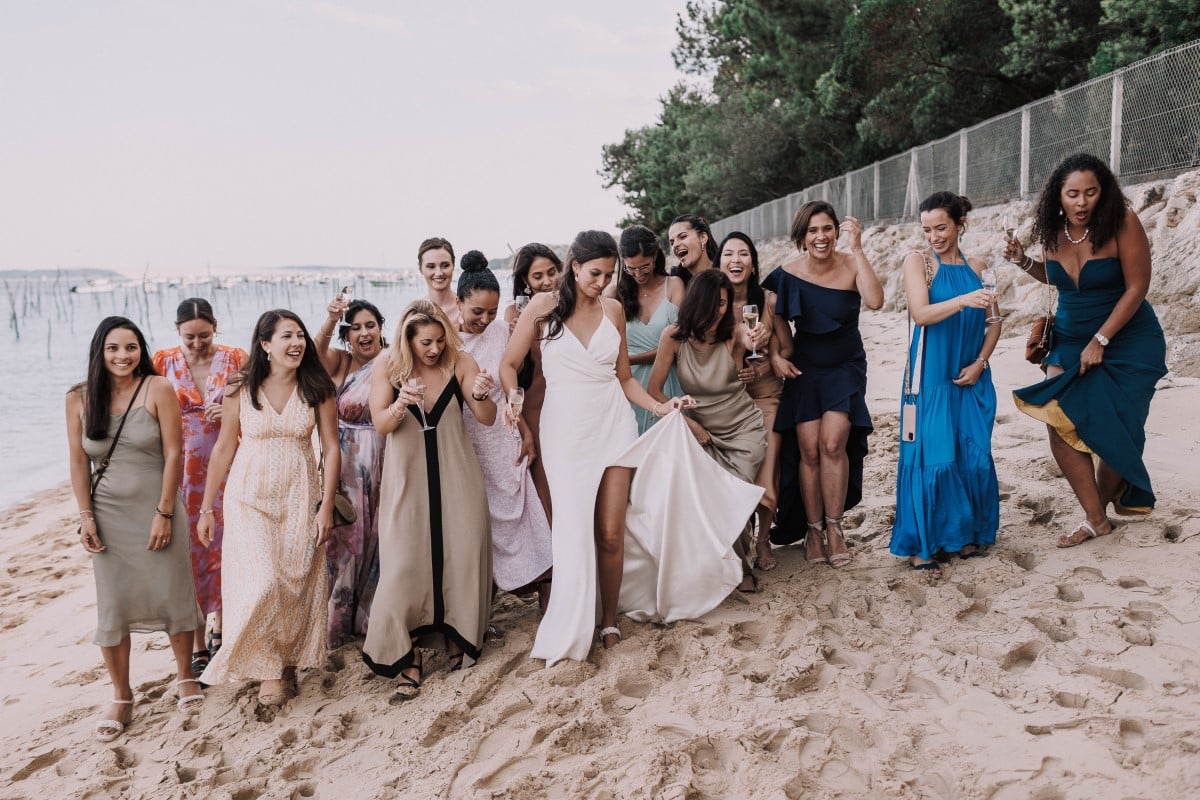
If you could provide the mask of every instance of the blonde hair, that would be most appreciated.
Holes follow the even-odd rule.
[[[461,338],[442,309],[435,303],[427,299],[417,299],[407,306],[397,327],[394,338],[384,357],[388,379],[393,386],[400,388],[413,372],[415,361],[410,340],[418,327],[430,324],[440,325],[445,335],[445,347],[439,358],[439,368],[447,378],[454,372],[461,343]]]

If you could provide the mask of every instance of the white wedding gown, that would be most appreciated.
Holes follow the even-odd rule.
[[[667,622],[699,617],[717,606],[742,580],[742,565],[731,547],[762,496],[762,489],[733,477],[702,451],[679,412],[670,414],[638,439],[635,416],[614,374],[621,336],[606,314],[586,348],[565,326],[559,338],[542,341],[542,367],[547,386],[540,431],[541,453],[549,479],[552,501],[553,588],[549,606],[536,635],[531,657],[545,659],[548,666],[562,659],[585,660],[592,644],[599,613],[594,521],[595,498],[605,469],[611,465],[635,468],[626,526],[624,568],[618,609],[635,620]]]

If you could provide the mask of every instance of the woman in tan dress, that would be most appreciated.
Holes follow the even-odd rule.
[[[265,705],[277,705],[296,695],[296,668],[319,666],[324,659],[328,596],[324,546],[332,527],[333,499],[341,469],[334,387],[301,320],[291,311],[279,309],[264,313],[257,322],[246,370],[225,391],[221,432],[211,457],[198,533],[203,543],[211,543],[214,526],[212,502],[228,470],[229,478],[225,485],[222,602],[224,614],[224,643],[200,678],[207,684],[233,680],[261,680],[259,699]],[[324,485],[319,488],[312,444],[313,426],[318,430],[323,459]]]
[[[111,707],[96,726],[96,738],[107,743],[120,735],[131,719],[133,702],[129,673],[132,632],[166,631],[175,657],[180,710],[190,710],[204,701],[200,686],[191,673],[190,655],[193,631],[203,624],[191,578],[187,516],[177,491],[182,468],[182,432],[179,409],[170,383],[155,374],[143,334],[129,319],[110,316],[101,322],[91,342],[87,381],[70,389],[65,400],[72,487],[79,508],[81,544],[92,557],[96,581],[98,621],[94,641],[100,648],[115,692]]]
[[[767,451],[754,482],[765,490],[757,512],[758,521],[755,541],[755,565],[764,571],[770,571],[778,565],[772,550],[769,534],[778,506],[781,435],[773,431],[774,421],[779,408],[784,383],[773,371],[769,356],[775,345],[773,333],[773,312],[776,301],[774,293],[765,290],[760,286],[758,252],[750,238],[742,232],[734,231],[727,235],[720,245],[720,268],[729,278],[733,289],[732,308],[735,322],[742,322],[745,309],[749,305],[756,307],[767,334],[766,344],[758,343],[756,352],[762,358],[744,358],[738,370],[738,378],[745,384],[749,396],[762,412],[767,436]]]
[[[492,425],[497,409],[489,394],[494,381],[461,347],[457,329],[435,303],[421,298],[406,308],[391,345],[373,369],[370,400],[372,418],[378,432],[386,437],[379,503],[380,577],[363,652],[364,661],[375,673],[398,680],[398,691],[403,697],[418,694],[424,663],[417,647],[446,649],[452,671],[479,659],[490,608],[492,580],[489,511],[481,469],[464,426],[462,404],[467,403],[479,423]]]
[[[676,365],[680,388],[696,402],[685,419],[703,449],[727,471],[747,482],[755,481],[766,452],[766,436],[762,411],[754,404],[738,374],[745,354],[753,344],[751,333],[744,323],[734,323],[732,304],[732,286],[727,276],[719,270],[705,270],[691,280],[679,311],[679,321],[663,331],[647,391],[659,402],[665,401],[663,387],[672,365]],[[744,578],[739,590],[746,592],[757,591],[757,580],[750,570],[750,522],[734,548],[744,562]]]

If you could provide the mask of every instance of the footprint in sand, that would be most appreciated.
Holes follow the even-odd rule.
[[[46,752],[34,757],[9,778],[13,783],[25,780],[35,773],[45,768],[52,766],[60,761],[67,754],[65,749],[58,748]]]
[[[1054,498],[1049,496],[1023,498],[1018,501],[1018,506],[1032,512],[1030,522],[1039,525],[1047,525],[1055,517]]]
[[[1053,641],[1059,643],[1069,641],[1076,637],[1073,620],[1068,617],[1047,615],[1041,615],[1033,617],[1026,617],[1027,621]]]
[[[1125,748],[1133,750],[1141,750],[1145,744],[1145,724],[1139,720],[1130,718],[1120,719],[1118,731],[1121,743]]]
[[[1145,690],[1148,685],[1146,679],[1139,674],[1126,669],[1112,668],[1088,664],[1084,664],[1079,671],[1083,673],[1127,689],[1136,690]]]
[[[732,625],[730,629],[732,646],[736,649],[746,652],[753,651],[759,648],[765,637],[767,630],[767,624],[760,620],[749,620]]]
[[[986,599],[975,600],[970,606],[956,613],[956,618],[961,622],[969,624],[973,624],[984,618],[991,609],[991,601]]]
[[[1068,602],[1077,602],[1083,599],[1083,592],[1076,587],[1069,584],[1058,584],[1056,587],[1058,599]]]
[[[1001,668],[1010,673],[1019,674],[1027,670],[1038,657],[1045,646],[1044,642],[1032,641],[1023,644],[1009,651],[1001,661]]]
[[[1073,576],[1079,579],[1101,581],[1105,581],[1106,579],[1103,573],[1098,568],[1087,566],[1080,566],[1074,568],[1072,572]]]

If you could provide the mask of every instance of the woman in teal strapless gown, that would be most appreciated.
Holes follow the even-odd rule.
[[[1127,205],[1116,178],[1104,162],[1086,153],[1068,157],[1050,176],[1038,202],[1033,240],[1042,244],[1047,257],[1043,263],[1028,257],[1019,243],[1010,239],[1005,255],[1039,281],[1053,284],[1060,290],[1051,350],[1044,362],[1046,380],[1013,392],[1018,409],[1048,424],[1051,450],[1087,517],[1071,533],[1059,537],[1058,546],[1069,547],[1113,531],[1106,509],[1110,502],[1118,514],[1149,514],[1156,500],[1143,459],[1146,420],[1157,381],[1166,374],[1164,334],[1146,297],[1151,271],[1149,242],[1140,220]]]

